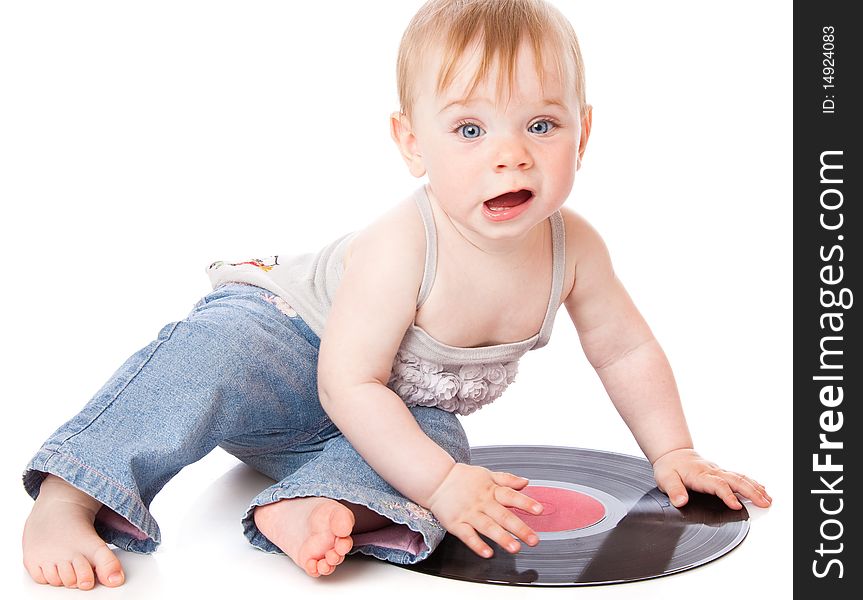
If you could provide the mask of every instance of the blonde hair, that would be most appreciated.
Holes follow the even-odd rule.
[[[486,78],[496,57],[501,60],[500,75],[497,84],[497,94],[500,98],[505,74],[508,93],[512,92],[518,50],[523,38],[527,37],[534,51],[536,72],[543,85],[543,48],[549,49],[559,80],[574,83],[580,114],[585,114],[586,105],[584,69],[576,34],[566,17],[544,0],[429,0],[416,13],[403,34],[397,58],[397,83],[401,112],[409,117],[416,101],[416,74],[422,71],[425,54],[438,45],[445,51],[437,76],[436,93],[441,94],[452,82],[456,69],[468,46],[477,38],[481,41],[483,53],[480,65],[472,80],[468,95],[469,99],[479,84]]]

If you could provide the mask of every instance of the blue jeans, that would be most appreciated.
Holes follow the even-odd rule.
[[[115,513],[103,509],[95,525],[102,538],[120,548],[139,553],[152,553],[161,541],[160,530],[148,508],[154,497],[183,467],[200,459],[218,446],[277,482],[257,495],[242,518],[246,538],[256,547],[273,554],[282,552],[254,526],[254,507],[293,497],[317,496],[341,499],[367,507],[391,520],[393,524],[373,532],[355,534],[352,554],[359,552],[395,563],[410,564],[424,560],[441,542],[446,532],[430,511],[406,498],[381,478],[352,447],[322,408],[317,393],[317,362],[320,339],[299,316],[265,289],[245,284],[224,284],[200,300],[185,319],[164,326],[155,340],[129,358],[76,416],[60,427],[43,445],[28,464],[23,477],[25,489],[35,500],[46,474],[54,474],[93,497]],[[419,406],[410,409],[423,431],[458,462],[470,463],[470,446],[456,415],[439,409]]]

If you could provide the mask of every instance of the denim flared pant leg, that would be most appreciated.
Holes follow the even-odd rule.
[[[252,512],[256,506],[268,504],[282,499],[307,496],[319,496],[346,500],[355,504],[363,505],[393,521],[392,525],[370,532],[352,535],[354,545],[349,554],[362,553],[387,561],[402,564],[412,564],[427,558],[444,538],[446,531],[430,511],[404,497],[375,472],[342,434],[327,440],[323,449],[310,461],[274,485],[260,493],[252,502],[243,519],[245,535],[255,547],[274,553],[281,552],[255,526]],[[415,406],[410,409],[422,430],[458,462],[470,464],[470,450],[463,428],[454,414],[434,407]],[[424,466],[418,462],[414,467],[420,471]]]
[[[279,483],[257,495],[242,519],[246,536],[254,546],[271,553],[280,551],[255,528],[252,513],[257,506],[296,496],[326,496],[364,505],[394,521],[392,526],[355,536],[352,551],[403,564],[417,562],[429,556],[446,533],[429,511],[403,497],[376,474],[340,433],[321,406],[317,394],[317,358],[320,341],[308,325],[279,298],[256,286],[226,283],[203,298],[185,319],[164,326],[155,340],[129,358],[76,416],[60,427],[29,461],[23,477],[25,489],[35,499],[47,472],[60,477],[105,504],[95,526],[105,541],[132,552],[152,553],[161,541],[160,529],[149,510],[150,503],[167,482],[185,466],[199,460],[218,445]],[[422,429],[458,462],[469,462],[469,445],[456,415],[435,408],[417,407],[411,409]]]

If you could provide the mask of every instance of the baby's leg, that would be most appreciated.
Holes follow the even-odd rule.
[[[297,378],[297,369],[306,369],[317,350],[285,323],[272,318],[272,306],[260,298],[261,289],[250,286],[227,286],[207,296],[186,319],[163,327],[155,341],[128,359],[79,414],[58,429],[31,460],[24,475],[24,487],[37,500],[24,531],[24,562],[33,579],[41,583],[86,587],[89,563],[101,584],[112,585],[109,570],[124,575],[105,541],[132,552],[151,553],[161,541],[159,527],[149,511],[149,504],[164,485],[185,466],[203,457],[223,439],[256,431],[273,431],[273,423],[288,422],[294,435],[303,435],[323,420],[325,413],[295,415],[291,403],[294,395],[308,395],[316,390],[315,372]],[[280,368],[292,381],[285,382],[272,374]],[[113,561],[111,569],[100,569],[99,560]]]
[[[362,553],[395,563],[410,564],[425,559],[442,540],[446,532],[430,511],[404,497],[377,474],[354,449],[344,436],[339,434],[326,442],[324,449],[313,459],[254,499],[243,520],[246,536],[255,547],[272,553],[285,552],[311,576],[330,574],[347,554]],[[424,432],[459,462],[470,462],[469,446],[463,430],[455,415],[438,409],[418,406],[410,409]]]

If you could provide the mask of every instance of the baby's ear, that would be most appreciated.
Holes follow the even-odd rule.
[[[577,168],[580,168],[583,157],[592,126],[592,105],[586,105],[585,112],[582,117],[581,130],[581,135],[579,143],[579,147],[577,161]]]
[[[426,171],[422,161],[422,156],[418,151],[417,139],[412,130],[410,122],[408,118],[404,113],[398,112],[393,112],[390,117],[390,126],[391,136],[396,144],[412,175],[418,178],[424,175]]]

